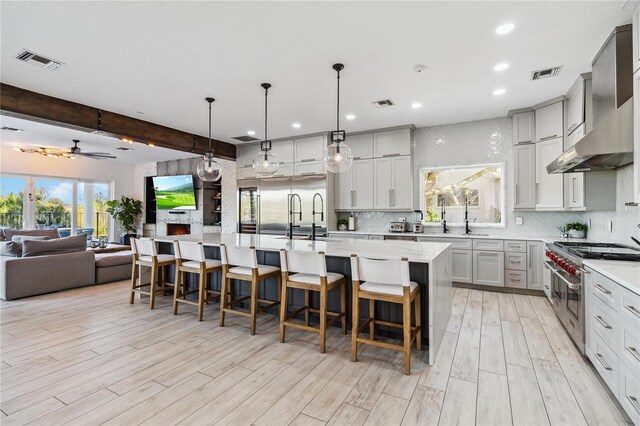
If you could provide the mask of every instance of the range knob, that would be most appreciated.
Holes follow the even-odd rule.
[[[558,260],[558,265],[562,268],[564,268],[566,264],[563,260],[559,259],[561,260]]]
[[[570,271],[569,271],[572,275],[576,275],[576,273],[577,271],[575,267],[570,267]]]

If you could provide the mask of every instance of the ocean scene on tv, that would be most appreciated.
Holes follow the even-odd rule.
[[[153,177],[157,209],[168,210],[174,209],[181,210],[196,210],[196,203],[193,182],[193,177],[190,175],[181,175],[177,176],[171,176]]]

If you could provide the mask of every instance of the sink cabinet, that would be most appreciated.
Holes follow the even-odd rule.
[[[504,252],[493,251],[475,250],[473,252],[473,283],[476,284],[493,286],[504,287]]]

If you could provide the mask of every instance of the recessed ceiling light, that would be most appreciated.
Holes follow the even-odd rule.
[[[496,96],[502,95],[507,92],[506,91],[504,88],[500,88],[493,91],[493,95]]]
[[[249,130],[248,132],[247,130],[247,135],[251,136],[255,135],[255,131],[251,130]]]
[[[418,102],[415,102],[411,104],[411,106],[413,109],[417,109],[422,107],[422,103]]]
[[[353,114],[347,114],[346,117],[347,120],[353,120],[357,117]]]
[[[507,63],[500,63],[494,66],[494,71],[501,71],[505,70],[509,68],[509,64]]]
[[[515,27],[515,25],[511,23],[505,23],[507,24],[503,24],[497,27],[495,31],[496,33],[501,35],[504,34],[511,32]]]
[[[292,127],[297,129],[300,128],[301,128],[301,124],[297,122],[293,122],[295,123],[292,123]]]

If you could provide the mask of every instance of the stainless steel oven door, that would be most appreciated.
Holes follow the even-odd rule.
[[[558,306],[554,300],[554,310],[576,346],[584,353],[584,304],[583,287],[581,281],[562,270],[556,269],[553,272],[552,286],[561,287],[561,300]]]
[[[549,261],[545,261],[543,265],[550,271],[551,275],[551,280],[550,284],[551,288],[551,301],[555,311],[561,308],[563,304],[563,299],[564,287],[556,275],[556,268],[554,263]]]

